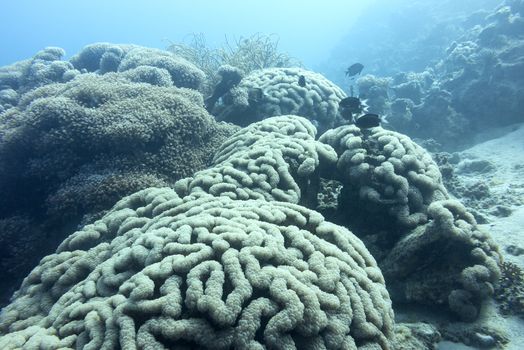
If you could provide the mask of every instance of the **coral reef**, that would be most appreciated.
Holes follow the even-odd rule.
[[[25,94],[18,109],[3,116],[1,152],[2,174],[2,190],[8,198],[13,190],[17,191],[11,198],[10,207],[15,209],[20,192],[12,186],[14,179],[29,192],[39,193],[52,189],[78,173],[86,174],[85,166],[89,165],[91,173],[103,175],[108,168],[112,172],[123,172],[134,178],[138,173],[155,175],[159,179],[174,181],[208,165],[212,157],[209,150],[217,147],[235,128],[218,124],[202,108],[203,101],[200,94],[191,90],[159,87],[146,84],[132,83],[112,72],[104,75],[84,74],[68,84],[51,84]]]
[[[427,152],[406,136],[380,128],[373,128],[367,134],[352,124],[327,131],[319,140],[332,146],[339,156],[337,167],[337,177],[344,185],[342,192],[347,211],[352,213],[355,218],[363,218],[366,222],[366,229],[371,230],[381,227],[394,227],[413,228],[427,220],[426,214],[427,206],[434,201],[447,198],[447,192],[443,185],[438,167]]]
[[[178,87],[184,87],[199,90],[202,86],[206,78],[205,73],[192,63],[181,57],[177,56],[170,52],[161,50],[132,45],[123,45],[107,43],[95,43],[86,46],[70,60],[76,69],[88,72],[95,72],[100,74],[104,74],[110,72],[123,72],[139,68],[142,70],[137,73],[141,75],[147,80],[153,79],[155,81],[161,80],[163,85],[167,84],[164,71],[169,73],[172,83]],[[163,70],[160,72],[156,70],[145,70],[144,67],[155,67]],[[150,75],[163,75],[161,79]]]
[[[320,137],[319,141],[332,145],[339,157],[336,172],[336,179],[342,182],[343,186],[339,200],[338,219],[362,238],[378,262],[383,272],[394,301],[446,306],[458,316],[469,321],[476,319],[483,301],[492,295],[494,286],[500,273],[498,266],[500,259],[497,247],[487,234],[479,230],[473,216],[457,201],[449,200],[437,165],[428,153],[406,136],[377,127],[370,130],[361,130],[355,126],[349,125],[330,130]]]
[[[506,261],[501,264],[501,274],[499,283],[495,291],[495,300],[497,300],[499,307],[503,314],[508,315],[518,315],[522,317],[524,316],[524,271],[517,265]]]
[[[207,79],[204,85],[203,90],[206,96],[211,95],[213,86],[216,86],[220,80],[220,73],[219,71],[221,66],[232,66],[246,74],[255,70],[278,67],[300,67],[301,63],[297,60],[278,50],[278,36],[274,34],[270,35],[266,35],[259,33],[253,35],[249,37],[241,37],[231,42],[226,38],[225,43],[216,48],[211,48],[207,45],[205,37],[203,33],[196,33],[191,36],[189,43],[173,43],[166,49],[176,55],[184,58],[191,62],[205,72]]]
[[[196,90],[200,89],[206,78],[204,73],[200,69],[190,62],[183,58],[166,51],[155,49],[141,47],[130,50],[122,59],[118,67],[118,72],[124,72],[131,69],[143,66],[148,66],[160,68],[167,70],[170,74],[174,85],[180,87],[190,88]]]
[[[470,145],[478,132],[491,128],[505,126],[524,121],[522,115],[524,96],[521,87],[524,83],[524,64],[521,58],[524,45],[524,40],[521,34],[524,23],[520,13],[519,2],[509,1],[486,16],[454,42],[440,55],[441,59],[419,73],[409,72],[401,72],[389,78],[366,75],[357,80],[360,96],[368,99],[369,111],[387,116],[389,127],[415,138],[432,138],[442,145],[444,150],[454,150]]]
[[[254,71],[243,78],[237,87],[231,90],[223,99],[223,105],[217,106],[212,113],[217,116],[219,120],[229,121],[242,126],[273,116],[291,114],[303,116],[313,122],[320,133],[340,123],[341,119],[338,112],[338,103],[347,96],[343,91],[320,74],[300,68],[270,68]],[[299,82],[301,75],[305,80],[305,85],[301,86]]]
[[[10,305],[0,313],[0,345],[5,348],[27,346],[117,348],[188,346],[204,348],[335,348],[390,349],[394,340],[394,323],[390,300],[381,274],[373,258],[359,239],[346,229],[325,221],[321,215],[307,208],[284,201],[274,201],[270,195],[281,192],[282,184],[300,183],[300,177],[314,174],[318,158],[330,148],[314,140],[314,128],[305,118],[287,116],[268,119],[240,131],[223,145],[215,157],[213,166],[177,183],[174,190],[167,188],[146,189],[124,198],[103,218],[68,237],[59,247],[56,253],[45,258],[26,279]],[[263,194],[256,199],[241,198],[255,181],[262,184],[250,192]],[[281,200],[297,201],[295,196],[285,198],[276,197]],[[305,154],[298,151],[305,147]]]
[[[503,262],[501,265],[501,275],[499,283],[496,288],[495,298],[497,301],[501,312],[506,315],[515,315],[524,316],[524,271],[516,264],[509,262]]]
[[[204,109],[202,97],[197,91],[130,82],[126,75],[133,70],[122,73],[108,73],[101,75],[90,73],[82,74],[70,82],[62,84],[49,84],[25,93],[16,107],[4,112],[0,117],[0,204],[1,219],[13,216],[29,216],[39,231],[45,230],[49,241],[55,243],[59,241],[79,224],[89,222],[125,195],[150,186],[165,186],[208,166],[213,156],[213,152],[223,140],[238,129],[234,126],[217,123]],[[47,245],[36,254],[40,257],[51,251]],[[27,272],[34,264],[30,258],[24,265]],[[0,260],[9,259],[13,255],[5,254]],[[9,232],[0,232],[0,236],[9,235]],[[32,230],[27,230],[26,235],[32,235]]]
[[[56,47],[48,47],[35,54],[33,58],[15,63],[11,65],[0,68],[0,113],[13,107],[17,106],[19,100],[22,94],[35,88],[52,83],[66,82],[72,79],[80,73],[71,63],[61,60],[65,53],[63,49]]]
[[[466,325],[484,317],[485,306],[494,293],[504,313],[511,309],[521,312],[522,270],[502,260],[496,245],[477,224],[512,214],[519,189],[509,186],[505,195],[493,190],[500,170],[496,162],[464,153],[436,153],[434,158],[408,136],[378,127],[366,129],[344,124],[338,104],[347,94],[324,76],[301,68],[286,68],[293,60],[278,51],[274,38],[258,35],[217,50],[173,45],[170,52],[133,45],[98,43],[87,46],[69,61],[62,61],[63,49],[46,47],[31,59],[0,69],[0,267],[6,272],[1,284],[0,304],[11,294],[18,279],[36,265],[0,316],[0,348],[140,348],[145,347],[264,348],[434,349],[441,336],[434,328],[420,324],[394,324],[391,302],[439,309],[451,320],[461,319],[471,344],[486,346],[505,343],[504,335]],[[513,33],[523,26],[521,1],[508,1],[447,49],[444,60],[421,73],[399,73],[390,78],[366,74],[357,80],[359,97],[368,103],[370,112],[386,116],[385,126],[419,138],[433,150],[463,146],[470,135],[483,128],[520,121],[521,97],[520,82],[522,38]],[[507,250],[520,255],[521,246],[507,245]],[[467,206],[452,200],[445,186]],[[439,331],[454,333],[439,324]],[[59,246],[55,253],[36,261]],[[477,97],[474,89],[486,89]]]
[[[332,148],[315,140],[315,129],[306,119],[296,116],[280,116],[267,119],[263,122],[256,123],[242,129],[223,143],[214,157],[214,167],[196,173],[195,177],[179,181],[176,186],[177,192],[182,196],[195,189],[203,190],[214,195],[225,195],[234,199],[254,199],[277,200],[314,206],[317,198],[319,175],[334,165],[338,157]]]

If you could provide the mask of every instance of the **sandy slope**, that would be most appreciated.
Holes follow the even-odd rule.
[[[456,167],[459,179],[465,183],[486,183],[489,187],[490,198],[484,200],[487,205],[478,210],[488,218],[489,222],[481,226],[490,232],[499,245],[505,260],[513,262],[524,269],[524,123],[507,128],[491,131],[491,135],[487,134],[482,136],[490,139],[480,143],[471,148],[459,153],[461,161]],[[510,317],[497,320],[500,327],[507,331],[511,341],[504,349],[519,350],[524,349],[524,320],[516,317]],[[472,161],[489,161],[487,169],[476,171],[468,171],[464,165]],[[458,344],[443,342],[438,349],[467,349]],[[511,209],[501,215],[498,210],[498,206]]]
[[[524,268],[524,123],[511,128],[510,132],[503,136],[483,142],[461,153],[461,159],[469,159],[486,160],[494,166],[489,172],[459,175],[463,179],[468,177],[474,181],[483,181],[488,183],[490,192],[493,197],[502,200],[493,204],[508,206],[512,211],[506,218],[494,215],[489,215],[490,222],[482,226],[489,231],[499,244],[504,255],[508,260],[517,264]],[[510,246],[514,246],[513,251],[523,249],[519,254],[509,254],[507,251]],[[494,209],[488,207],[484,210],[488,214]]]

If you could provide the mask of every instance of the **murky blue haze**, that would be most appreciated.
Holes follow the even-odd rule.
[[[53,0],[45,1],[20,0],[3,1],[0,16],[0,29],[3,34],[0,40],[1,47],[0,66],[32,56],[37,51],[47,46],[63,47],[70,56],[87,44],[100,41],[119,43],[131,43],[150,47],[165,48],[172,41],[184,41],[190,33],[204,33],[210,45],[221,45],[226,35],[230,40],[259,32],[266,34],[277,33],[280,37],[281,49],[311,65],[326,58],[331,49],[365,8],[374,1],[361,1],[353,3],[341,0],[319,1],[280,0],[258,1],[244,1],[234,0],[214,1],[206,0],[186,1],[174,0],[126,1],[122,0],[110,1],[103,0],[81,1]]]

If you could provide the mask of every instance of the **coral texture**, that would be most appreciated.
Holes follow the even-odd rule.
[[[160,180],[173,182],[207,166],[212,158],[210,150],[216,147],[229,135],[234,128],[216,123],[201,106],[203,102],[200,93],[187,89],[167,88],[130,82],[116,73],[108,73],[104,75],[85,74],[66,84],[51,84],[25,94],[17,110],[5,115],[1,129],[0,162],[3,167],[0,186],[8,199],[13,190],[19,191],[11,196],[20,198],[20,186],[14,188],[13,181],[22,182],[28,192],[40,193],[61,187],[68,179],[81,173],[105,174],[109,171],[130,178],[136,177],[137,173],[158,178],[149,185],[158,185]],[[16,207],[17,201],[11,198],[10,207]],[[125,189],[130,187],[122,182]],[[116,190],[121,196],[126,194]]]
[[[166,51],[140,47],[131,50],[124,56],[118,67],[119,72],[125,71],[142,66],[150,66],[160,68],[167,70],[170,74],[174,85],[178,87],[184,87],[199,90],[205,79],[205,74],[195,65],[183,58]]]
[[[346,95],[341,89],[320,74],[299,68],[269,68],[254,71],[244,77],[238,86],[229,93],[229,98],[224,97],[224,105],[212,112],[220,119],[231,121],[241,125],[246,125],[268,117],[289,114],[299,115],[308,119],[316,125],[320,133],[334,126],[339,121],[338,104]],[[299,83],[300,76],[304,77],[305,83],[303,87]]]
[[[447,192],[442,183],[441,175],[438,167],[427,152],[415,143],[407,136],[380,128],[374,128],[369,131],[363,131],[354,125],[349,125],[330,130],[321,136],[319,140],[332,146],[340,156],[337,165],[338,178],[344,183],[343,196],[347,198],[348,209],[355,217],[362,216],[369,222],[369,215],[373,215],[375,225],[383,223],[391,227],[391,219],[397,225],[404,227],[412,228],[427,221],[426,213],[427,207],[433,201],[447,198]]]
[[[213,186],[190,186],[201,178],[210,178],[209,172],[201,171],[191,179],[180,180],[173,190],[166,188],[146,189],[124,198],[103,218],[70,236],[27,277],[12,303],[0,313],[0,344],[3,348],[38,347],[141,348],[145,347],[166,348],[177,346],[221,349],[236,348],[314,349],[319,348],[389,349],[394,336],[393,312],[383,278],[373,258],[359,239],[346,229],[325,221],[321,215],[304,207],[263,196],[257,199],[240,199],[230,195],[246,185],[237,184],[228,191],[211,194]],[[291,163],[301,158],[299,152],[289,153],[300,145],[315,144],[313,126],[303,118],[286,116],[265,120],[232,137],[215,156],[215,179],[222,175],[226,186],[234,183],[233,179],[264,179],[264,175],[281,176],[287,163],[277,163],[282,158]],[[299,167],[296,176],[314,173],[316,151],[310,147],[306,157],[288,168]],[[257,153],[249,153],[249,149],[266,149],[271,142],[278,147],[257,165]],[[272,193],[272,186],[279,187],[280,181],[267,181],[268,186],[261,192]],[[249,167],[242,161],[251,157],[253,162]],[[302,140],[297,142],[294,138],[303,134]],[[226,173],[223,164],[231,164]]]
[[[37,246],[36,260],[53,251],[58,243],[81,223],[92,222],[124,196],[150,186],[165,186],[208,166],[212,160],[213,152],[226,138],[238,129],[234,126],[216,122],[204,109],[202,96],[194,90],[130,82],[128,74],[137,71],[141,67],[121,73],[108,73],[101,75],[90,73],[82,74],[73,80],[63,84],[49,84],[25,93],[16,107],[5,111],[0,118],[0,219],[8,219],[12,216],[28,216],[35,228],[20,233],[29,236],[45,230],[47,244]],[[34,265],[35,254],[29,260],[14,256],[22,253],[23,245],[16,247],[18,240],[5,247],[13,251],[0,256],[0,264],[18,264],[18,275],[5,272],[4,281],[19,284],[21,279]],[[11,233],[3,230],[0,224],[0,237],[8,237]],[[142,67],[142,73],[160,69],[152,67]],[[30,237],[29,241],[42,241],[40,237]],[[0,304],[7,300],[2,298]]]
[[[49,47],[37,52],[33,58],[15,63],[8,66],[0,67],[0,113],[12,107],[16,107],[22,94],[35,88],[53,83],[66,82],[72,79],[80,73],[70,62],[60,60],[66,52],[62,49],[57,47]]]
[[[470,321],[476,318],[483,301],[493,294],[494,286],[500,274],[499,266],[500,258],[498,248],[485,232],[480,231],[474,218],[459,202],[450,200],[442,182],[442,178],[437,165],[426,151],[406,136],[377,127],[370,130],[361,130],[352,125],[330,130],[320,137],[319,141],[332,145],[339,156],[336,175],[343,185],[339,202],[339,217],[355,232],[361,236],[383,270],[394,300],[434,305],[445,305],[463,319]]]
[[[196,173],[195,178],[188,178],[178,182],[176,188],[179,194],[183,195],[196,189],[203,190],[216,196],[221,195],[229,196],[233,199],[254,199],[277,200],[292,203],[300,203],[309,204],[316,199],[318,190],[318,181],[322,169],[328,169],[334,166],[337,156],[332,148],[315,140],[315,128],[304,118],[290,115],[269,118],[262,122],[255,123],[240,130],[223,143],[216,153],[213,161],[214,167]]]
[[[149,79],[155,79],[149,76],[157,73],[143,71],[144,67],[154,67],[167,71],[173,84],[178,87],[184,87],[198,90],[202,85],[206,77],[204,73],[196,66],[182,57],[177,56],[170,52],[161,50],[132,45],[125,45],[106,43],[95,43],[86,46],[70,60],[76,69],[103,74],[110,72],[123,72],[137,68],[142,68],[140,74],[145,76]],[[165,85],[165,74],[161,79]]]
[[[116,72],[124,56],[131,50],[140,47],[135,45],[117,44],[102,42],[98,42],[87,45],[80,51],[71,57],[70,61],[77,70],[88,72],[97,72],[102,74],[110,72]]]
[[[503,262],[501,266],[501,277],[497,287],[495,297],[503,314],[508,315],[515,315],[524,316],[524,270],[514,263],[508,262]]]

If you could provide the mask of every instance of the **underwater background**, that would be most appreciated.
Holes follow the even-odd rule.
[[[0,13],[0,201],[0,349],[198,349],[521,349],[524,339],[524,1],[518,0],[268,1],[88,1],[3,2]]]

